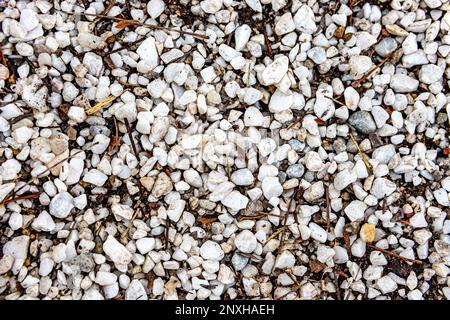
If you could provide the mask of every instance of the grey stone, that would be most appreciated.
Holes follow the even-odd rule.
[[[359,132],[365,134],[369,134],[375,132],[377,128],[372,116],[369,112],[365,111],[357,111],[351,115],[349,119],[349,123]]]

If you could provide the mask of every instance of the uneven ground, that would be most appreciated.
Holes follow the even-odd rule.
[[[448,62],[450,58],[450,5],[447,0],[340,1],[260,0],[200,0],[18,1],[0,1],[0,299],[355,299],[450,299],[450,191]]]

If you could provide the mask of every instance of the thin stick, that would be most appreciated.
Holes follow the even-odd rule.
[[[167,250],[168,248],[169,243],[169,239],[168,236],[169,238],[170,223],[170,219],[168,216],[166,219],[166,227],[165,234],[164,245],[164,249]]]
[[[252,220],[261,218],[267,216],[271,216],[279,218],[284,218],[287,216],[285,215],[280,215],[267,212],[258,212],[258,215],[242,215],[240,216],[240,220]]]
[[[78,151],[64,159],[59,161],[50,167],[45,170],[40,174],[35,177],[35,178],[39,179],[43,174],[45,174],[55,167],[80,153],[84,151],[82,150],[78,150]],[[28,180],[23,186],[18,189],[15,193],[17,193],[34,180],[34,178]]]
[[[360,79],[353,82],[351,86],[354,88],[358,86],[359,84],[363,82],[369,77],[386,62],[388,61],[395,52],[395,51],[390,54],[377,65],[373,68],[365,75]]]
[[[298,280],[297,281],[297,277],[290,271],[292,270],[286,270],[286,272],[289,276],[295,283],[299,288],[301,286]]]
[[[286,229],[288,228],[287,226],[283,226],[283,227],[279,229],[275,232],[268,238],[266,240],[264,243],[265,244],[269,241],[277,236]]]
[[[147,38],[141,38],[141,39],[131,42],[127,43],[124,45],[118,48],[108,52],[104,54],[105,57],[117,52],[121,51],[122,50],[127,49],[133,46],[138,44]]]
[[[334,98],[326,95],[323,96],[328,99],[329,99],[338,104],[343,106],[347,106],[345,104]]]
[[[210,38],[206,35],[199,34],[192,32],[186,31],[154,25],[149,24],[136,21],[135,25],[146,27],[150,29],[161,30],[169,32],[175,32],[184,35],[188,35],[199,38],[204,40],[208,40]],[[116,21],[120,21],[127,20],[121,18],[110,16],[98,14],[80,13],[76,13],[83,16],[90,16],[94,17],[107,19]],[[70,15],[75,15],[77,14],[70,13],[59,9],[55,9],[55,11],[57,11]]]
[[[265,42],[267,48],[267,52],[270,58],[273,58],[272,50],[269,39],[268,38],[267,32],[266,31],[264,27],[263,33]]]
[[[378,247],[370,244],[367,244],[367,246],[373,249],[387,254],[397,258],[403,260],[413,263],[419,264],[423,264],[423,261],[420,260],[407,258],[399,255],[395,253]]]
[[[357,148],[361,156],[363,161],[368,169],[371,170],[372,170],[372,167],[366,158],[365,154],[363,153],[354,137],[352,133],[349,133],[350,136],[353,142]]]
[[[327,229],[327,233],[329,232],[330,228],[330,203],[329,190],[328,185],[325,190],[326,192],[326,213]]]
[[[115,4],[118,1],[116,0],[111,0],[108,5],[101,13],[101,15],[107,15],[112,8]]]
[[[30,194],[13,198],[0,202],[0,205],[4,205],[9,203],[12,202],[18,201],[26,199],[30,199],[30,198],[34,199],[39,198],[40,194],[41,193],[34,193]]]
[[[130,220],[129,224],[125,231],[121,234],[121,238],[126,237],[124,236],[128,236],[128,233],[131,228],[131,227],[133,223],[133,222],[137,216],[140,211],[140,208],[137,208],[135,212]]]
[[[118,98],[121,95],[117,96],[112,95],[102,100],[96,104],[92,107],[87,110],[86,111],[87,114],[90,115],[94,114],[102,109],[106,106],[108,105]],[[120,94],[122,94],[127,90],[125,90]]]

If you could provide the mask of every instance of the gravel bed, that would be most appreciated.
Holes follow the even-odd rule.
[[[450,98],[448,87],[450,52],[450,4],[448,0],[176,0],[102,0],[28,1],[0,1],[0,299],[91,300],[297,299],[340,300],[391,299],[401,300],[450,299]]]

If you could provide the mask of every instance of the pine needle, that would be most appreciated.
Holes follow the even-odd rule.
[[[283,227],[279,229],[275,232],[269,237],[268,237],[264,243],[265,244],[269,242],[269,241],[277,236],[282,232],[288,228],[287,226],[283,226]]]

